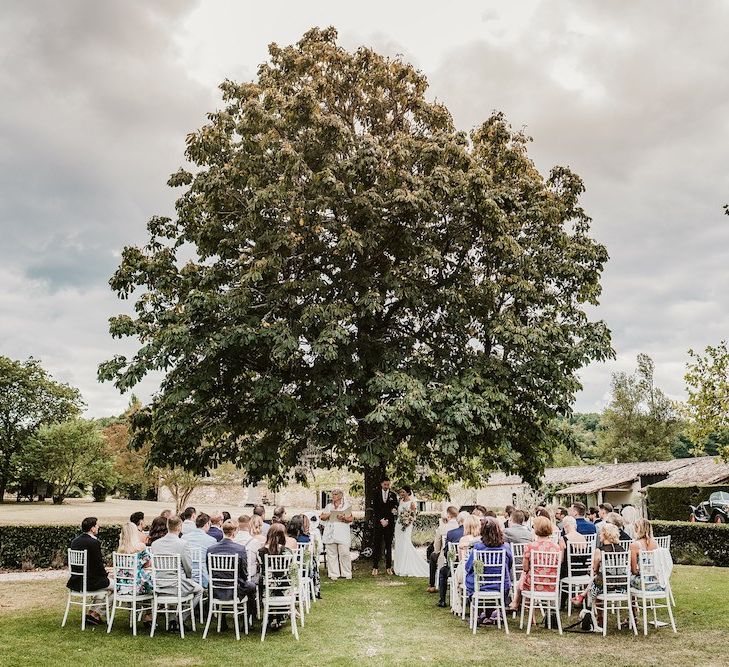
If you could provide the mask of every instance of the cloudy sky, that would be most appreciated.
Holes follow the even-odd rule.
[[[225,78],[252,80],[269,42],[292,43],[310,26],[335,25],[346,48],[367,44],[389,55],[402,54],[428,75],[432,95],[448,105],[459,128],[470,129],[498,108],[534,138],[531,153],[542,171],[557,163],[571,166],[586,182],[585,206],[594,220],[594,235],[609,248],[611,259],[604,275],[604,295],[596,314],[611,325],[617,360],[585,369],[576,410],[599,410],[606,401],[611,371],[632,368],[637,352],[649,353],[656,361],[658,383],[673,397],[682,397],[686,352],[729,337],[729,217],[722,215],[722,204],[729,201],[729,39],[729,2],[458,2],[266,2],[125,2],[1,0],[0,7],[0,354],[19,359],[34,355],[56,376],[82,389],[91,416],[119,413],[129,400],[109,385],[99,385],[95,379],[98,362],[132,348],[107,336],[107,317],[125,309],[106,285],[124,244],[144,242],[145,221],[152,215],[170,213],[174,194],[164,182],[181,163],[185,134],[205,123],[205,114],[219,104],[217,85]],[[142,398],[154,391],[154,379],[138,387]]]

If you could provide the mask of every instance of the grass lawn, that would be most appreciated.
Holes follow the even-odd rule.
[[[110,636],[101,627],[81,633],[78,611],[63,630],[60,625],[65,598],[63,582],[0,583],[0,666],[23,665],[232,665],[401,665],[425,664],[442,665],[610,665],[729,665],[729,601],[729,569],[676,566],[673,581],[677,602],[676,617],[679,633],[674,636],[668,627],[637,638],[625,631],[617,633],[611,624],[607,637],[566,633],[561,638],[556,632],[537,628],[529,638],[513,622],[509,638],[495,628],[480,629],[474,638],[464,623],[435,606],[435,596],[425,593],[423,580],[405,581],[388,577],[373,579],[360,571],[351,582],[324,583],[323,600],[315,605],[297,644],[287,629],[271,636],[261,645],[259,632],[236,642],[231,631],[202,641],[199,632],[184,639],[163,633],[151,639],[145,634],[132,638],[123,615]]]

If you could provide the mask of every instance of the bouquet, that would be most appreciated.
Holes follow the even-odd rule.
[[[415,520],[418,513],[414,510],[409,508],[405,508],[399,512],[398,518],[402,531],[405,531],[407,527],[411,525]]]

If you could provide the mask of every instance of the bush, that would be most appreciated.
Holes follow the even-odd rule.
[[[714,491],[729,491],[729,485],[709,485],[705,486],[693,485],[691,486],[665,487],[658,487],[650,486],[647,491],[646,500],[648,513],[650,520],[679,521],[688,521],[691,511],[690,505],[696,506],[708,498]]]
[[[706,565],[729,567],[729,525],[701,523],[658,521],[651,521],[656,536],[671,535],[671,551],[674,561],[681,564]]]
[[[80,533],[80,528],[75,526],[40,526],[0,526],[0,569],[26,569],[56,567],[64,567],[66,563],[66,551],[71,540]],[[102,550],[110,564],[112,552],[118,547],[120,527],[116,525],[101,526],[98,537],[101,542]]]
[[[440,513],[424,512],[417,515],[412,534],[413,543],[417,546],[422,546],[432,541],[434,536],[434,533],[439,521]],[[357,518],[351,523],[352,531],[352,548],[356,550],[361,550],[365,526],[365,520],[362,518]]]

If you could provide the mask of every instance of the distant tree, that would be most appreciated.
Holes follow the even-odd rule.
[[[635,373],[629,374],[622,372],[613,374],[611,386],[611,399],[601,418],[597,441],[598,456],[603,461],[633,462],[647,460],[666,460],[672,457],[672,449],[682,428],[674,403],[654,384],[654,363],[648,355],[639,354],[637,358],[638,367]]]
[[[175,513],[178,514],[186,507],[189,499],[193,492],[200,482],[199,477],[195,474],[180,467],[172,467],[158,470],[160,485],[166,486],[172,495],[175,502]]]
[[[16,455],[27,442],[36,435],[41,426],[65,420],[78,414],[83,404],[79,391],[66,384],[57,382],[42,368],[37,360],[30,358],[25,361],[16,361],[4,356],[0,356],[0,503],[9,484],[16,472],[19,460]]]
[[[368,507],[388,466],[407,461],[409,478],[437,481],[454,474],[476,485],[497,467],[537,481],[556,441],[555,419],[570,412],[583,365],[612,355],[608,327],[590,318],[586,306],[597,302],[607,250],[590,236],[590,220],[580,203],[584,183],[567,168],[555,167],[545,178],[527,154],[528,136],[511,128],[500,113],[492,115],[470,134],[457,130],[445,105],[428,100],[426,78],[412,66],[362,47],[352,54],[338,45],[335,29],[312,29],[295,46],[272,46],[255,82],[222,84],[224,107],[209,116],[209,123],[187,138],[187,154],[195,169],[173,173],[168,184],[187,188],[177,202],[175,218],[152,218],[146,247],[126,247],[110,286],[124,299],[139,289],[134,315],[112,318],[110,334],[141,341],[133,358],[119,356],[101,365],[98,376],[125,391],[154,369],[166,374],[152,403],[134,416],[135,442],[152,442],[151,460],[160,466],[171,462],[200,474],[227,459],[244,469],[251,483],[266,478],[275,486],[286,481],[308,448],[318,449],[322,467],[342,467],[364,474]],[[410,454],[396,462],[392,457],[404,446]]]
[[[729,438],[729,349],[725,340],[715,346],[708,346],[702,355],[689,349],[691,359],[687,365],[685,379],[688,398],[685,405],[685,414],[688,420],[687,429],[688,436],[695,445],[695,453],[707,452],[707,445],[718,444],[718,452],[729,461],[729,447],[726,443]]]
[[[103,439],[97,425],[92,421],[77,418],[63,422],[41,427],[36,435],[24,444],[21,453],[23,461],[36,477],[53,484],[53,504],[61,504],[74,486],[84,487],[96,483],[108,484],[109,477],[113,475],[113,464],[108,456]]]

